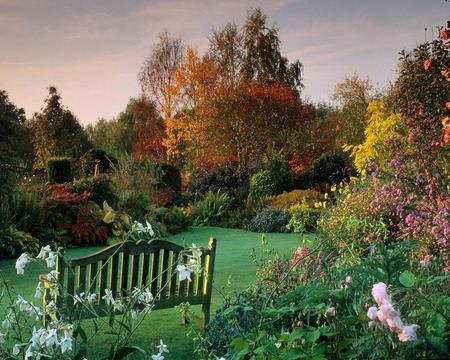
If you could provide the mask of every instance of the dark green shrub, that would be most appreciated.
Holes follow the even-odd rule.
[[[169,164],[161,163],[159,165],[162,174],[160,180],[159,187],[172,189],[174,197],[172,203],[178,200],[181,196],[182,180],[181,174],[178,168]]]
[[[148,217],[152,220],[151,223],[160,223],[164,225],[166,231],[170,234],[176,234],[184,231],[191,225],[192,221],[181,209],[174,207],[173,208],[159,207],[150,210]]]
[[[286,211],[279,209],[274,209],[268,208],[263,210],[254,217],[251,221],[248,227],[250,231],[259,232],[288,232],[288,229],[286,227],[289,221],[289,215]]]
[[[81,156],[79,160],[80,171],[83,176],[93,176],[94,174],[96,165],[98,164],[98,169],[99,173],[103,173],[107,172],[112,169],[113,165],[119,161],[115,158],[107,154],[105,151],[97,149],[90,149]]]
[[[53,157],[48,159],[47,163],[48,181],[52,184],[57,184],[68,183],[72,181],[71,161],[70,158],[64,157]]]
[[[40,205],[41,197],[38,193],[18,191],[7,196],[3,196],[0,200],[0,228],[5,228],[11,225],[20,230],[30,233],[35,236],[40,231],[42,223],[42,217]]]
[[[41,244],[38,239],[35,238],[28,233],[23,231],[18,230],[17,228],[12,225],[0,230],[0,258],[18,257],[21,253],[26,252],[32,254],[36,254],[40,251]]]
[[[249,192],[251,197],[265,196],[272,195],[276,194],[277,187],[277,183],[276,176],[269,170],[265,169],[253,174],[250,180],[250,188]]]
[[[231,200],[227,193],[222,192],[218,191],[214,193],[210,191],[205,195],[204,199],[196,203],[193,207],[193,211],[195,218],[195,225],[219,225],[224,219],[228,214],[230,207]]]
[[[86,192],[90,192],[90,200],[94,201],[97,205],[102,206],[103,202],[106,201],[113,206],[115,206],[118,199],[116,195],[112,189],[111,183],[109,179],[105,177],[100,177],[96,178],[90,177],[83,177],[83,178],[75,180],[70,184],[70,190],[80,194]]]
[[[204,197],[209,191],[214,192],[220,191],[225,192],[232,198],[233,203],[233,207],[239,207],[245,200],[247,198],[249,186],[249,175],[247,171],[242,169],[236,164],[232,163],[221,165],[205,169],[200,169],[194,172],[190,177],[186,189],[189,200],[196,201]]]
[[[206,327],[204,338],[196,344],[197,352],[206,357],[212,354],[218,357],[228,352],[230,342],[235,338],[240,335],[241,331],[245,332],[255,327],[260,318],[259,310],[263,308],[267,295],[259,288],[255,289],[251,288],[231,297],[226,297],[222,307],[217,310],[215,316]]]
[[[150,208],[150,200],[147,194],[141,191],[137,190],[127,190],[120,194],[119,195],[119,199],[117,205],[119,211],[125,212],[131,216],[134,219],[139,221],[143,219]]]

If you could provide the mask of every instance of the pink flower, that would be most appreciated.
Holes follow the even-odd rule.
[[[397,315],[390,317],[387,318],[387,323],[391,331],[397,333],[401,333],[404,327],[403,328],[403,323],[398,313],[397,314]]]
[[[383,305],[384,304],[389,304],[391,303],[391,299],[389,295],[387,293],[387,289],[386,284],[385,284],[381,282],[378,283],[373,285],[372,291],[372,295],[379,306]]]
[[[368,323],[368,327],[370,328],[374,328],[376,325],[376,321],[371,321]]]
[[[335,308],[334,307],[330,307],[326,310],[325,315],[327,317],[331,317],[335,316],[336,312]]]
[[[345,280],[345,281],[349,286],[352,282],[352,277],[351,276],[347,276]]]
[[[420,262],[420,263],[423,267],[427,267],[430,263],[433,257],[433,255],[426,255]]]
[[[448,38],[448,30],[446,29],[442,29],[440,32],[440,36],[441,40],[447,40]]]
[[[431,61],[428,59],[427,59],[423,62],[423,66],[425,70],[428,70],[429,69],[431,65]]]
[[[375,307],[371,307],[368,309],[367,316],[370,318],[368,319],[375,320],[377,317],[377,313],[378,309]]]
[[[419,327],[418,325],[409,325],[404,327],[401,333],[399,335],[399,340],[403,342],[409,341],[413,341],[417,340],[417,336],[416,331]]]

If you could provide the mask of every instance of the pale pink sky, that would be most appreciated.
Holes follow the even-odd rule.
[[[355,71],[364,76],[368,76],[382,88],[394,78],[398,53],[403,48],[410,49],[426,38],[424,29],[445,24],[450,18],[450,3],[443,0],[261,0],[224,0],[220,1],[166,0],[0,0],[0,89],[6,90],[17,105],[25,108],[28,116],[42,107],[48,85],[55,85],[61,92],[63,103],[71,109],[83,124],[91,123],[100,117],[111,118],[123,110],[129,98],[140,93],[136,76],[144,58],[149,54],[159,32],[165,29],[174,34],[182,36],[185,43],[203,52],[207,47],[212,28],[217,28],[230,21],[242,25],[248,8],[259,6],[268,15],[270,23],[275,22],[279,27],[284,52],[291,60],[298,59],[304,64],[304,96],[314,101],[327,100],[334,86],[344,75]],[[432,36],[429,29],[428,40]]]

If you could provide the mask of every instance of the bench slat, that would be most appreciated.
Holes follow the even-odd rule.
[[[117,295],[119,277],[119,273],[118,273],[120,258],[120,253],[117,253],[112,257],[111,262],[112,262],[111,267],[111,279],[110,288],[112,292],[114,299]]]
[[[151,292],[154,296],[158,295],[159,290],[159,286],[158,282],[160,277],[159,271],[160,265],[159,267],[160,261],[160,250],[153,252],[153,256],[152,269],[150,281],[151,285]]]
[[[170,254],[169,250],[165,249],[162,252],[162,258],[161,279],[160,283],[161,291],[161,299],[164,299],[168,297],[169,289],[167,285],[168,273],[170,269],[169,268],[169,258]]]
[[[120,289],[122,296],[126,296],[127,291],[129,288],[130,265],[130,255],[126,253],[121,253],[122,255],[122,264],[120,272],[121,274],[121,282]]]

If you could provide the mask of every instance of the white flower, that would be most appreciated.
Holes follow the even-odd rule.
[[[0,344],[4,343],[6,340],[6,334],[0,332]]]
[[[56,309],[57,309],[56,305],[52,299],[46,306],[46,310],[49,314],[53,314],[56,313]]]
[[[6,329],[6,330],[10,328],[12,325],[12,321],[15,317],[15,316],[11,309],[10,309],[8,313],[2,323],[2,327]]]
[[[45,343],[47,348],[49,348],[58,343],[57,330],[55,329],[50,329],[49,331],[48,329],[47,335],[45,338]]]
[[[189,269],[184,265],[177,265],[177,268],[176,268],[179,273],[180,282],[181,281],[188,279],[190,282],[191,280],[190,276],[192,271]]]
[[[139,313],[138,311],[134,310],[133,311],[132,309],[131,314],[132,319],[136,319],[138,317]]]
[[[27,360],[33,356],[32,346],[30,345],[27,349],[25,353],[25,355],[24,360]]]
[[[59,289],[57,285],[53,286],[51,286],[50,289],[50,295],[51,297],[55,297],[59,296]]]
[[[42,344],[43,340],[42,342],[43,336],[41,336],[45,333],[45,329],[43,328],[38,329],[40,330],[36,330],[33,326],[31,342],[31,346],[36,347],[37,347],[38,344]]]
[[[277,348],[280,348],[282,344],[278,342],[274,344]]]
[[[17,300],[16,301],[16,306],[19,306],[19,310],[22,312],[27,311],[29,307],[29,303],[19,295]]]
[[[24,273],[24,269],[26,265],[30,260],[30,259],[26,253],[22,253],[18,259],[17,259],[15,267],[16,267],[17,273],[19,275],[23,275]]]
[[[168,354],[169,350],[167,349],[167,345],[164,344],[161,338],[160,340],[160,344],[157,346],[156,346],[161,354],[167,352]]]
[[[155,237],[155,234],[151,224],[147,221],[146,222],[146,231],[149,235],[153,237],[154,235]]]
[[[49,245],[46,246],[41,248],[40,252],[37,256],[36,258],[39,259],[45,259],[47,253],[51,252],[51,249]]]
[[[89,295],[89,292],[86,296],[86,300],[88,304],[92,304],[96,302],[97,300],[97,294],[95,293],[90,293]]]
[[[57,256],[55,252],[50,252],[49,251],[48,256],[45,260],[47,264],[47,267],[51,268],[55,266],[56,264],[56,260]]]
[[[377,318],[377,314],[378,310],[376,307],[371,307],[368,309],[367,316],[370,318],[368,319],[375,320]]]
[[[152,360],[164,360],[164,356],[160,353],[157,353],[159,354],[153,355],[151,356]]]
[[[123,302],[122,304],[121,300],[116,300],[115,302],[114,300],[113,306],[113,310],[116,311],[123,311]]]
[[[13,348],[12,354],[15,356],[16,356],[20,353],[20,349],[22,345],[20,344],[15,344]]]
[[[78,295],[74,295],[73,297],[74,301],[74,305],[76,305],[78,303],[82,304],[84,300],[83,298],[84,294],[84,292],[83,292]]]
[[[419,327],[418,325],[407,325],[409,326],[404,326],[401,333],[398,335],[400,341],[404,342],[409,341],[413,341],[417,340],[417,336],[416,331]]]
[[[192,256],[196,258],[201,258],[202,254],[202,250],[199,248],[198,248],[196,244],[192,243],[192,247],[191,248],[192,252]]]
[[[36,288],[35,297],[36,298],[40,298],[42,295],[43,287],[43,283],[41,282],[39,282]]]
[[[114,303],[114,299],[112,295],[112,291],[109,289],[105,289],[105,294],[102,298],[104,301],[105,299],[106,304],[109,305]]]
[[[61,353],[63,353],[67,351],[68,350],[72,350],[72,337],[68,331],[64,331],[64,336],[59,345],[60,345],[61,349]]]
[[[55,270],[50,271],[46,276],[46,279],[49,281],[57,281],[57,278],[59,274],[60,273]]]

